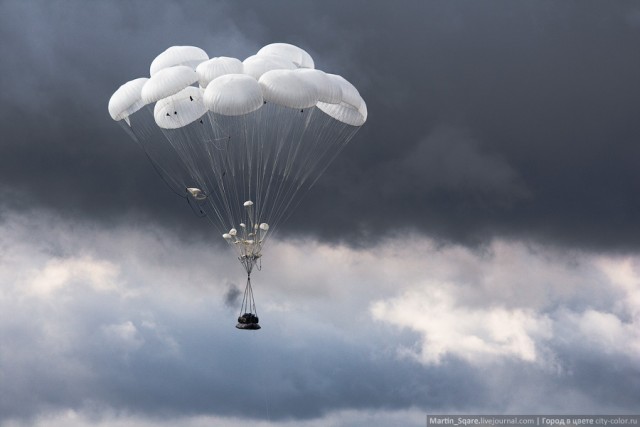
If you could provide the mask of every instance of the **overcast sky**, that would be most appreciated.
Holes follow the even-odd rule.
[[[0,0],[0,290],[0,424],[9,426],[134,427],[161,426],[422,426],[427,413],[632,413],[640,406],[640,121],[636,118],[640,96],[640,4],[632,1],[240,1],[66,1]],[[293,43],[310,52],[318,68],[343,75],[358,88],[370,111],[367,123],[309,193],[264,253],[263,268],[252,280],[263,327],[256,334],[236,331],[234,292],[243,284],[243,271],[216,231],[162,184],[144,154],[107,114],[108,97],[125,81],[147,74],[151,60],[170,45],[195,45],[212,56],[246,57],[273,41]]]

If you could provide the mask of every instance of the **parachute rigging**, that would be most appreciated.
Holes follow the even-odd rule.
[[[250,273],[247,277],[247,282],[244,293],[240,311],[240,314],[236,328],[246,330],[256,330],[261,328],[253,295],[250,278]]]
[[[139,78],[126,83],[115,92],[109,102],[109,113],[144,150],[156,170],[175,193],[187,199],[194,212],[207,218],[234,250],[248,277],[238,325],[254,325],[259,329],[250,276],[255,266],[261,267],[262,251],[267,239],[288,216],[332,161],[352,138],[367,118],[367,107],[355,87],[342,77],[315,69],[314,61],[306,51],[290,44],[274,42],[243,61],[228,57],[209,57],[202,49],[191,46],[174,46],[161,53],[151,64],[149,78]]]

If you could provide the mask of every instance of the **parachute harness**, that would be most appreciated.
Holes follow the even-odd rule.
[[[242,304],[240,310],[239,317],[246,313],[248,313],[257,316],[257,311],[253,294],[252,285],[251,287],[250,273],[247,277],[247,282],[244,293]]]
[[[269,229],[269,225],[265,223],[258,224],[255,218],[255,214],[252,201],[247,201],[243,204],[246,210],[246,219],[247,223],[240,223],[240,231],[233,228],[223,235],[224,239],[232,245],[238,252],[238,259],[245,269],[247,273],[247,281],[240,310],[239,322],[237,327],[241,329],[259,329],[258,322],[257,311],[250,277],[254,267],[261,270],[261,255],[262,245],[267,232]]]

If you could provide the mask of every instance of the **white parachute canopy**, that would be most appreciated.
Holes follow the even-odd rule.
[[[356,88],[343,77],[316,69],[312,57],[299,47],[284,43],[273,43],[244,60],[225,56],[209,56],[204,50],[191,46],[174,46],[161,53],[150,65],[150,77],[138,78],[124,84],[114,93],[109,103],[109,112],[143,148],[158,172],[172,189],[188,199],[211,220],[225,240],[236,249],[248,271],[260,256],[265,239],[290,213],[304,193],[308,190],[367,119],[367,107]]]

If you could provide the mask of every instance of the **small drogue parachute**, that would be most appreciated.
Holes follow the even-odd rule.
[[[256,54],[242,60],[227,56],[211,57],[202,49],[192,46],[173,46],[158,55],[151,64],[148,77],[137,78],[122,85],[111,97],[108,108],[110,114],[143,149],[156,170],[169,187],[186,199],[195,211],[207,217],[233,249],[247,274],[247,282],[237,327],[241,329],[260,329],[250,279],[254,268],[260,269],[263,248],[267,240],[298,204],[302,195],[307,192],[367,119],[367,108],[357,89],[343,77],[316,69],[314,61],[306,51],[292,44],[274,43],[261,48]]]

